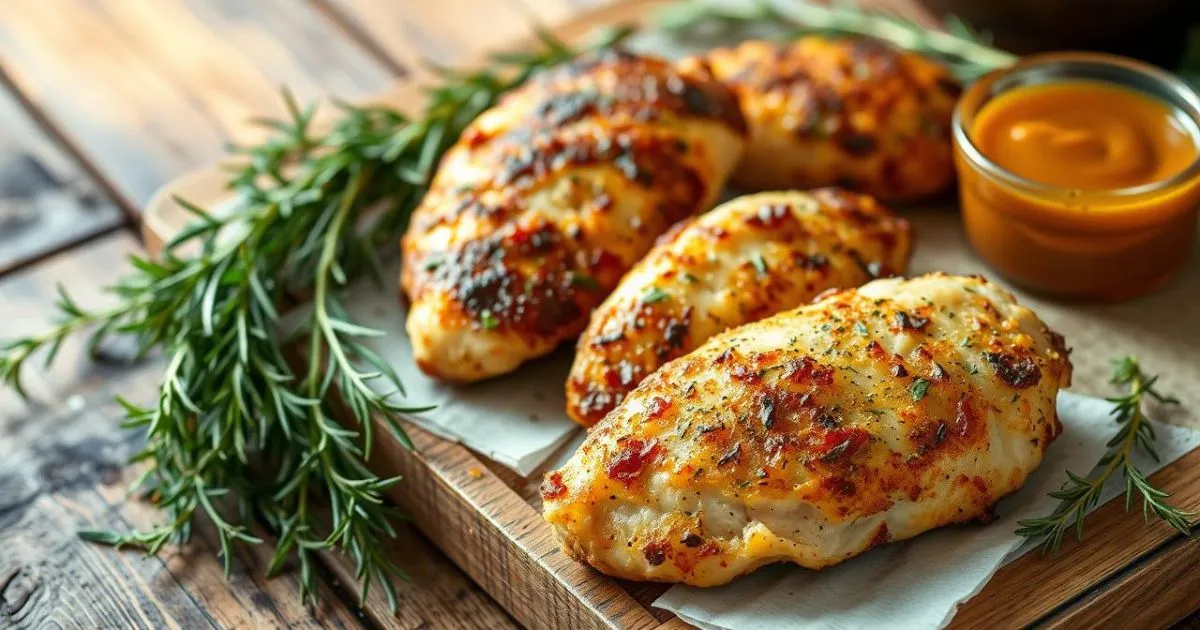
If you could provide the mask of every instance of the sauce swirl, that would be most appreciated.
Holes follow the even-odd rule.
[[[1085,191],[1128,188],[1165,180],[1185,170],[1197,157],[1196,141],[1173,108],[1160,100],[1127,88],[1088,80],[1074,80],[1054,83],[1016,87],[987,102],[975,119],[971,135],[982,153],[1007,170],[1034,182]]]

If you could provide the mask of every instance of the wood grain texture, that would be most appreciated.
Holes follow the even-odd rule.
[[[475,60],[480,52],[516,41],[530,32],[531,16],[519,0],[440,0],[433,2],[418,0],[316,0],[321,4],[343,16],[350,24],[375,41],[384,52],[399,65],[409,70],[418,78],[430,77],[425,66],[429,61],[442,65],[460,64],[467,60]]]
[[[428,63],[453,66],[478,62],[483,53],[516,48],[533,37],[536,28],[542,28],[565,40],[580,39],[596,25],[611,24],[620,19],[645,17],[645,8],[665,4],[664,0],[443,0],[432,2],[420,0],[309,0],[335,15],[354,32],[368,39],[367,47],[377,49],[393,63],[408,70],[408,81],[419,84],[434,79]],[[383,101],[411,104],[410,98],[388,94]],[[571,19],[581,14],[588,16],[585,20]]]
[[[93,236],[110,231],[122,225],[125,219],[120,209],[102,195],[96,186],[62,148],[41,130],[33,119],[11,95],[0,92],[0,275]]]
[[[113,298],[102,290],[105,283],[113,281],[128,255],[141,249],[136,240],[128,232],[119,232],[74,249],[69,256],[58,256],[13,274],[0,278],[0,339],[34,335],[43,332],[54,312],[55,286],[59,282],[83,305],[103,307]],[[60,352],[65,360],[57,361],[48,368],[43,368],[40,362],[32,359],[24,379],[31,401],[21,401],[9,388],[0,388],[0,430],[10,430],[36,421],[36,415],[63,413],[70,407],[78,407],[78,402],[71,399],[70,393],[97,387],[120,372],[119,366],[84,360],[84,340],[72,338],[65,342]],[[0,459],[20,446],[12,440],[0,438]]]
[[[374,464],[380,474],[402,474],[406,481],[388,495],[410,513],[422,531],[521,623],[533,628],[651,628],[660,623],[645,608],[611,580],[566,557],[537,512],[497,476],[480,463],[475,454],[460,445],[443,440],[411,425],[407,427],[417,452],[406,451],[397,442],[380,440]]]
[[[152,401],[162,366],[157,360],[134,365],[119,361],[93,362],[84,358],[82,340],[74,338],[64,345],[52,370],[27,370],[31,401],[21,401],[9,390],[0,391],[0,577],[13,576],[0,592],[0,622],[42,627],[252,627],[299,625],[345,627],[357,625],[354,614],[326,587],[323,608],[308,612],[298,600],[298,577],[289,574],[270,582],[261,576],[270,556],[265,548],[237,548],[237,571],[225,583],[213,529],[200,522],[188,548],[169,548],[155,558],[132,551],[120,552],[83,542],[74,534],[81,528],[145,529],[162,521],[151,505],[126,498],[125,489],[138,472],[124,464],[140,445],[140,435],[118,428],[123,415],[112,399],[117,391],[139,403]],[[5,321],[14,323],[4,336],[36,333],[50,317],[56,284],[60,282],[82,305],[101,306],[105,298],[100,288],[111,280],[127,255],[141,248],[128,233],[118,233],[83,247],[68,257],[59,257],[0,280],[0,303]]]
[[[219,159],[229,141],[241,142],[260,137],[263,131],[246,123],[253,116],[280,116],[285,112],[278,91],[284,84],[304,102],[327,94],[354,101],[391,83],[393,76],[323,15],[308,5],[292,0],[158,0],[150,3],[119,0],[43,0],[5,3],[0,29],[0,51],[13,82],[63,130],[119,189],[140,205],[165,181],[192,168]]]
[[[396,539],[387,543],[390,556],[408,575],[412,582],[397,582],[398,613],[392,614],[385,596],[377,586],[373,587],[360,613],[364,620],[379,628],[418,628],[424,630],[465,630],[473,628],[508,630],[520,627],[488,595],[484,590],[463,574],[431,541],[410,525],[401,524],[397,526],[399,534]],[[323,552],[322,558],[334,582],[354,594],[356,603],[358,590],[355,582],[352,561],[334,552]]]
[[[141,398],[153,393],[154,375],[162,366],[148,365],[105,381],[103,386],[79,394],[79,410],[40,418],[32,436],[16,436],[23,449],[0,466],[0,513],[0,574],[17,573],[31,585],[5,596],[4,616],[20,623],[86,628],[113,627],[256,627],[302,625],[336,628],[357,626],[352,610],[324,587],[321,608],[310,612],[298,600],[298,580],[292,572],[270,581],[262,576],[270,554],[261,547],[239,547],[234,551],[237,568],[225,582],[214,531],[207,523],[197,523],[191,545],[169,548],[152,558],[136,551],[117,551],[83,542],[74,535],[81,528],[143,529],[159,524],[162,518],[151,506],[125,497],[125,489],[139,471],[123,465],[141,441],[135,433],[113,430],[122,415],[111,399],[114,391]]]
[[[1111,619],[1122,618],[1129,626],[1149,630],[1169,627],[1188,612],[1200,608],[1200,573],[1194,569],[1200,565],[1200,546],[1194,541],[1179,537],[1156,550],[1152,558],[1127,568],[1115,579],[1085,596],[1073,607],[1044,621],[1045,628],[1087,630],[1100,627]],[[1194,614],[1184,622],[1194,623],[1198,619]]]
[[[1046,557],[1036,553],[1028,554],[1001,569],[980,594],[961,608],[951,626],[967,628],[1019,627],[1036,622],[1059,612],[1067,605],[1084,606],[1088,601],[1074,602],[1078,598],[1094,589],[1109,590],[1117,585],[1105,582],[1139,562],[1176,578],[1181,577],[1157,550],[1170,543],[1178,535],[1161,521],[1145,522],[1137,505],[1133,513],[1126,514],[1123,501],[1115,499],[1088,515],[1084,543],[1068,538],[1056,556]],[[1152,481],[1173,495],[1173,502],[1185,510],[1200,511],[1200,478],[1194,472],[1200,465],[1200,450],[1195,450],[1150,477]],[[1192,608],[1175,609],[1177,618]]]

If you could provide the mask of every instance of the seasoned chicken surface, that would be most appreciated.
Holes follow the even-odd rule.
[[[1061,429],[1054,402],[1059,388],[1069,385],[1071,366],[1063,340],[1004,290],[980,278],[937,275],[876,281],[720,335],[650,376],[592,431],[571,460],[543,482],[544,514],[571,556],[615,577],[704,585],[718,585],[768,563],[786,561],[817,570],[889,541],[906,539],[941,525],[989,518],[994,502],[1020,488]]]
[[[856,287],[878,276],[904,273],[911,253],[912,235],[909,222],[895,216],[868,196],[831,188],[810,192],[771,192],[740,197],[671,230],[623,279],[611,296],[593,313],[587,329],[580,339],[566,390],[568,415],[586,427],[596,423],[645,377],[670,360],[688,353],[717,333],[805,304],[826,289]]]
[[[747,152],[734,175],[734,185],[752,190],[813,187],[837,185],[866,192],[885,200],[906,200],[938,192],[951,182],[953,175],[950,123],[959,88],[947,71],[933,61],[871,39],[831,39],[812,35],[785,46],[754,40],[729,49],[719,49],[684,64],[708,70],[735,90],[751,131]]]
[[[402,288],[411,301],[407,324],[416,362],[429,375],[453,381],[471,381],[502,374],[580,334],[589,314],[616,285],[622,274],[651,247],[656,237],[676,222],[710,206],[741,153],[746,129],[732,93],[700,69],[679,71],[663,60],[610,51],[583,58],[535,77],[477,118],[446,155],[402,242],[403,256]]]

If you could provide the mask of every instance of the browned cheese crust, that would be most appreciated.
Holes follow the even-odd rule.
[[[904,273],[914,244],[910,225],[868,196],[837,189],[822,190],[762,193],[736,198],[699,217],[676,226],[625,277],[610,297],[593,313],[588,328],[579,339],[574,364],[566,386],[567,414],[586,427],[596,423],[643,379],[670,360],[689,353],[717,333],[808,303],[824,290],[857,286],[877,277]]]
[[[716,50],[684,63],[707,69],[735,90],[751,132],[745,156],[734,175],[733,184],[751,190],[802,188],[836,185],[867,192],[884,200],[909,200],[942,191],[953,179],[950,121],[960,88],[943,66],[914,53],[903,52],[872,39],[831,39],[813,35],[784,46],[754,40],[733,48]]]
[[[656,237],[677,221],[709,207],[741,152],[746,128],[731,92],[700,69],[680,71],[664,60],[608,50],[537,75],[476,119],[445,155],[430,190],[416,211],[403,241],[402,288],[412,302],[407,324],[417,364],[430,375],[454,381],[471,381],[502,374],[576,336],[585,326],[589,312],[614,288],[622,274],[651,247]]]

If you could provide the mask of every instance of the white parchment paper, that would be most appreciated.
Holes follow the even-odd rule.
[[[356,323],[383,331],[385,335],[362,340],[396,371],[408,395],[399,401],[410,406],[438,405],[435,410],[410,416],[415,423],[444,438],[457,441],[524,475],[532,473],[569,439],[582,430],[566,416],[564,388],[574,349],[568,345],[550,357],[527,363],[514,373],[480,383],[458,386],[441,383],[423,374],[413,362],[411,345],[403,327],[406,314],[398,299],[397,289],[390,287],[381,289],[369,281],[360,281],[353,286],[344,300],[345,309]],[[388,278],[400,277],[398,267],[388,271]]]
[[[719,588],[673,587],[653,604],[705,630],[855,629],[885,627],[891,630],[939,628],[948,624],[960,604],[979,592],[999,567],[1029,551],[1036,543],[1025,544],[1013,534],[1020,519],[1040,516],[1052,510],[1057,502],[1046,493],[1059,488],[1067,470],[1082,474],[1092,468],[1117,428],[1110,413],[1112,406],[1105,400],[1064,392],[1058,398],[1058,409],[1065,433],[1051,446],[1041,466],[1029,479],[1022,490],[997,505],[998,520],[986,526],[968,525],[943,528],[904,542],[890,544],[823,571],[811,571],[788,565],[771,566]],[[1144,471],[1155,471],[1200,445],[1200,431],[1160,423],[1156,427],[1159,464],[1147,457],[1137,458]],[[1123,491],[1123,480],[1115,477],[1105,490],[1100,506]]]

